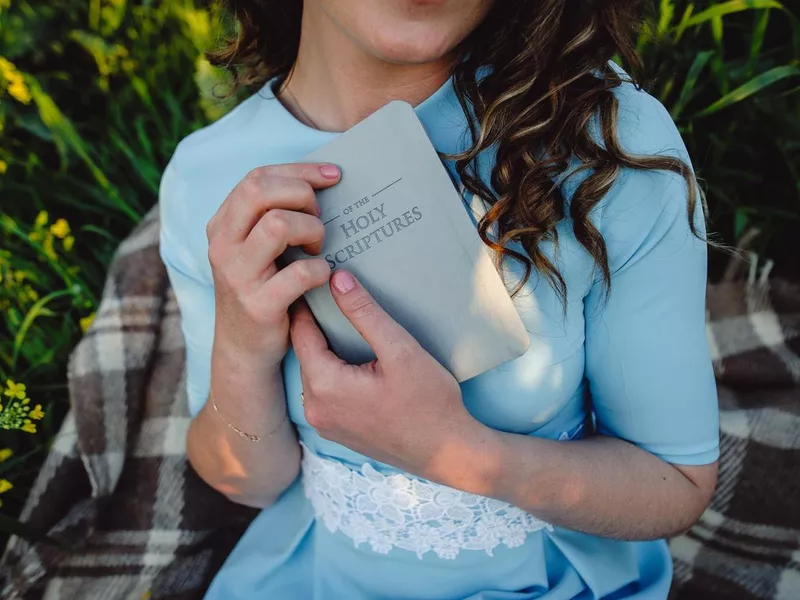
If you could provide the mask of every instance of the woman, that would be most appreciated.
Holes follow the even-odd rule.
[[[214,59],[237,68],[239,82],[259,90],[224,118],[182,141],[163,177],[161,251],[179,303],[187,346],[190,462],[203,479],[234,501],[263,508],[210,586],[209,599],[355,599],[666,598],[672,573],[665,539],[689,527],[705,509],[715,485],[718,444],[715,386],[704,331],[705,250],[702,212],[684,145],[663,106],[631,84],[610,59],[616,52],[631,60],[640,2],[545,0],[238,0],[230,3],[240,24],[239,38]],[[321,256],[278,270],[274,261],[288,245],[318,252],[324,235],[314,191],[336,185],[340,174],[335,165],[292,164],[393,99],[410,102],[474,211],[484,211],[477,225],[485,242],[503,257],[502,267],[532,341],[525,356],[460,384],[387,315],[347,271],[332,273]],[[378,360],[365,366],[346,365],[329,351],[306,306],[289,309],[306,290],[327,284],[342,311],[374,349]]]

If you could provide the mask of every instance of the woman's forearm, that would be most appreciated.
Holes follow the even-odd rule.
[[[633,540],[667,538],[687,529],[699,518],[710,500],[716,481],[716,465],[694,467],[674,466],[631,444],[614,438],[599,436],[577,441],[554,441],[528,436],[502,433],[484,429],[477,439],[460,448],[454,446],[438,460],[433,462],[432,478],[452,487],[507,501],[554,525],[606,537]]]
[[[210,398],[192,422],[188,433],[187,450],[190,462],[202,479],[235,502],[260,508],[271,505],[299,474],[301,453],[294,429],[286,413],[286,401],[280,365],[265,368],[248,366],[245,361],[215,349],[212,360],[211,397],[215,400],[220,412],[215,411]],[[260,441],[252,442],[238,434],[225,423],[230,423],[248,434],[260,436]]]

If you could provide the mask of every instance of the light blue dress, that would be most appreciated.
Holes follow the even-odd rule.
[[[567,310],[547,283],[534,276],[515,301],[532,339],[526,355],[461,384],[464,403],[473,416],[497,430],[570,441],[584,436],[587,417],[593,413],[600,433],[622,438],[673,464],[706,465],[718,459],[717,396],[705,333],[706,248],[688,229],[684,181],[671,173],[626,170],[591,216],[607,243],[613,285],[607,303],[590,258],[575,239],[568,218],[558,225],[560,246],[557,262],[568,288]],[[393,547],[385,554],[338,531],[331,531],[316,517],[299,480],[274,505],[260,512],[215,578],[206,596],[210,600],[398,599],[481,600],[545,598],[549,600],[629,598],[659,600],[667,597],[672,574],[666,541],[629,542],[606,539],[558,527],[530,532],[516,548],[500,544],[490,555],[481,550],[463,550],[454,558]],[[205,401],[208,391],[215,308],[205,226],[232,188],[249,170],[262,165],[296,161],[338,135],[313,129],[297,121],[274,96],[270,83],[222,119],[184,139],[164,173],[161,189],[161,252],[179,304],[187,349],[189,412],[196,414]],[[627,84],[616,90],[620,105],[619,134],[623,146],[632,153],[674,155],[688,161],[686,150],[667,112],[655,99]],[[297,357],[290,350],[283,365],[290,416],[309,451],[355,470],[367,463],[384,475],[397,471],[318,436],[305,420],[299,398],[301,387]],[[464,147],[465,122],[450,81],[415,109],[437,150],[450,153]],[[568,198],[580,179],[573,179],[563,187]],[[487,175],[492,157],[485,156],[481,171]],[[512,276],[520,271],[510,262]]]

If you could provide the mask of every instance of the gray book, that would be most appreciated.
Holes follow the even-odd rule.
[[[355,274],[380,305],[461,382],[524,354],[531,340],[489,253],[466,210],[461,197],[410,104],[394,100],[303,160],[336,164],[343,171],[340,183],[317,194],[326,231],[322,254],[333,270],[344,268]],[[304,297],[335,353],[351,364],[360,364],[376,358],[369,346],[338,309],[327,284],[310,291]],[[283,255],[287,262],[309,257],[298,248],[291,248]]]

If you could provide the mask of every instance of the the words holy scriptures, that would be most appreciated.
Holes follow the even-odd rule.
[[[342,264],[377,245],[422,219],[422,213],[418,205],[397,216],[387,216],[386,212],[387,208],[386,202],[378,204],[370,201],[370,197],[364,197],[353,204],[343,209],[342,213],[327,222],[343,218],[347,220],[337,224],[349,243],[339,250],[326,254],[325,258],[332,270]],[[367,211],[355,217],[351,216],[356,208],[367,207]]]

